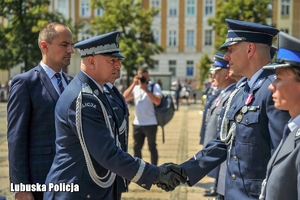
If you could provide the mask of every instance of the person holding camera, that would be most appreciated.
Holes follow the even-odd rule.
[[[138,70],[138,75],[135,76],[131,85],[124,91],[123,95],[126,101],[134,99],[135,109],[135,117],[133,123],[134,152],[134,157],[142,158],[142,154],[141,151],[144,144],[145,137],[147,138],[148,146],[151,156],[151,163],[157,166],[158,160],[158,152],[156,146],[157,122],[155,114],[154,105],[159,105],[161,101],[162,95],[161,89],[159,85],[150,81],[150,76],[146,68],[142,68]]]

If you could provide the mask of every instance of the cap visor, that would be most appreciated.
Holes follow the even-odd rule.
[[[227,50],[228,46],[230,46],[239,42],[226,42],[217,49],[222,50]]]
[[[291,67],[291,64],[287,63],[281,64],[276,63],[272,63],[270,64],[269,64],[263,67],[264,70],[270,70],[274,71],[279,68],[284,68]]]
[[[123,58],[123,59],[126,57],[121,54],[122,53],[116,52],[112,52],[110,53],[101,53],[101,55],[114,57]]]
[[[222,67],[216,66],[211,70],[214,71],[222,69]]]

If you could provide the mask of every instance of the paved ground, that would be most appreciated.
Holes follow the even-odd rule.
[[[180,163],[192,157],[198,150],[202,149],[202,147],[199,143],[199,133],[202,117],[199,113],[202,107],[199,103],[189,105],[183,104],[175,114],[173,119],[165,128],[165,144],[162,143],[162,134],[160,126],[158,132],[157,145],[159,153],[159,165],[168,162]],[[152,187],[150,191],[144,189],[134,183],[129,184],[129,192],[122,195],[122,200],[196,200],[212,200],[212,198],[203,197],[204,191],[213,185],[213,178],[205,177],[195,185],[193,187],[189,187],[186,185],[181,185],[171,192],[165,192],[155,186]],[[7,124],[6,119],[6,103],[0,103],[0,196],[5,196],[7,200],[12,200],[13,196],[9,191],[9,184],[8,169],[6,131]],[[146,142],[143,149],[143,160],[150,162],[150,156]],[[132,135],[130,126],[129,145],[129,153],[132,154],[133,152],[132,148],[133,144]],[[130,124],[134,116],[134,107],[130,106]]]

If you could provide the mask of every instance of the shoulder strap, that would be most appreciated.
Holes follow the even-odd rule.
[[[151,86],[151,91],[153,94],[154,88],[155,83],[152,83]]]

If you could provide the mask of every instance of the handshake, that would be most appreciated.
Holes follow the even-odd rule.
[[[181,183],[185,183],[187,179],[187,176],[183,168],[180,166],[176,164],[172,163],[166,163],[160,166],[159,167],[159,172],[153,184],[158,185],[156,186],[168,192],[173,190]]]

